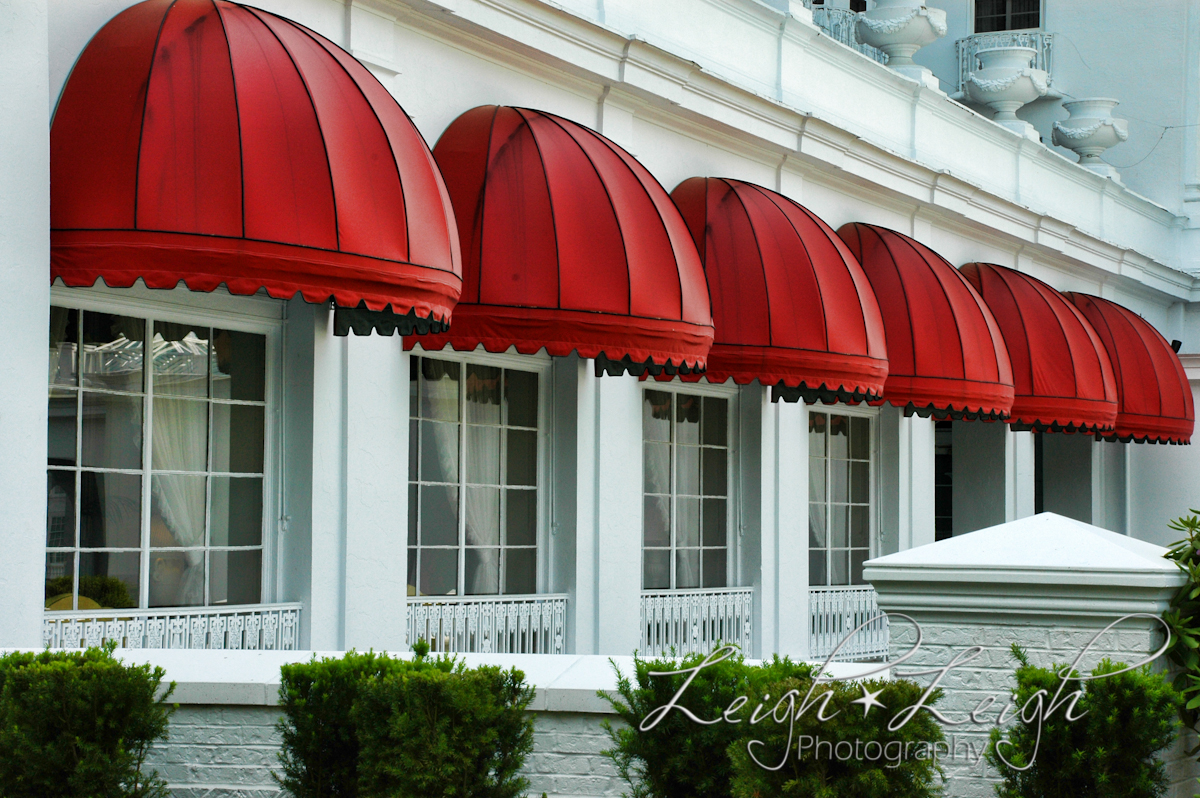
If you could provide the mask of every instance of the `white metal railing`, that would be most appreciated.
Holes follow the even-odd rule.
[[[964,92],[970,74],[980,68],[976,55],[979,50],[998,47],[1020,46],[1033,48],[1036,52],[1032,64],[1033,68],[1045,71],[1049,77],[1050,92],[1046,95],[1057,98],[1062,94],[1054,89],[1053,59],[1054,51],[1054,34],[1037,31],[1007,31],[976,34],[955,41],[955,47],[958,64],[958,92]]]
[[[288,604],[248,605],[178,609],[119,609],[45,613],[43,624],[43,645],[53,649],[72,649],[95,646],[114,641],[119,648],[142,649],[204,649],[297,650],[301,604]]]
[[[856,36],[857,12],[839,8],[831,8],[819,5],[812,8],[814,24],[821,28],[825,33],[839,42],[882,64],[886,64],[887,56],[883,51],[858,41]]]
[[[817,587],[810,589],[810,618],[809,659],[821,662],[853,631],[863,623],[870,621],[865,627],[857,632],[836,654],[834,661],[848,661],[886,659],[888,655],[889,633],[887,617],[879,612],[875,589],[869,586]]]
[[[475,653],[565,653],[566,606],[567,597],[564,593],[514,596],[426,597],[409,597],[408,602],[408,645],[424,638],[433,651]]]
[[[719,589],[682,590],[643,593],[641,597],[641,630],[639,652],[644,656],[679,655],[710,652],[717,644],[736,644],[748,656],[752,656],[753,588],[725,588]]]

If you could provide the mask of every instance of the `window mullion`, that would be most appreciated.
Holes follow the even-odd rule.
[[[498,501],[499,505],[498,551],[498,572],[497,595],[507,594],[506,575],[506,500],[505,487],[507,483],[507,451],[508,409],[504,394],[504,388],[507,369],[500,369],[500,425],[498,433],[499,453]]]
[[[672,590],[677,589],[676,558],[677,504],[677,476],[678,464],[677,447],[676,410],[678,399],[678,395],[672,392],[668,410],[669,414],[670,460],[670,482],[669,513],[670,517],[669,544],[669,562],[670,586]]]
[[[82,457],[83,389],[82,385],[83,361],[82,338],[84,310],[77,311],[76,368],[76,454],[74,466],[74,480],[75,490],[73,499],[74,531],[72,562],[72,609],[78,610],[78,563],[82,553],[81,539]]]
[[[148,609],[149,587],[151,506],[151,499],[153,428],[153,373],[152,344],[153,324],[151,319],[144,317],[143,374],[143,442],[141,531],[140,572],[139,607]]]
[[[466,596],[465,550],[466,546],[465,528],[466,524],[466,474],[467,470],[466,455],[466,432],[467,428],[465,413],[467,373],[467,362],[460,360],[459,382],[458,391],[458,442],[459,446],[458,483],[458,511],[457,596]]]

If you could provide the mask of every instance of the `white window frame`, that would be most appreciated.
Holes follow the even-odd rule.
[[[726,399],[728,403],[727,420],[727,519],[726,588],[740,588],[741,558],[741,501],[740,468],[735,470],[735,463],[740,463],[740,406],[739,401],[741,392],[736,384],[713,384],[706,381],[686,382],[677,376],[669,381],[657,381],[652,378],[643,379],[639,391],[639,411],[644,403],[644,391],[649,390]],[[640,585],[645,585],[645,514],[644,507],[645,485],[645,439],[640,414],[638,423],[639,437],[639,503],[642,507],[639,513],[642,520],[639,550]],[[676,498],[675,469],[672,465],[671,570],[673,584],[675,568],[675,502]],[[652,593],[679,592],[719,588],[643,588],[641,592]]]
[[[803,451],[804,457],[809,458],[809,414],[814,412],[829,415],[839,415],[869,419],[871,426],[869,437],[869,492],[868,559],[880,556],[880,506],[882,471],[879,456],[882,446],[881,407],[835,403],[831,404],[806,405],[803,423],[804,446]],[[805,550],[810,551],[807,522],[811,498],[808,494],[812,480],[808,480],[803,488],[808,500],[805,504],[806,524],[804,530]],[[846,585],[809,585],[812,590],[828,590],[861,587],[869,583],[856,585],[852,582]],[[828,520],[830,503],[826,502],[826,542],[829,540]],[[809,459],[805,474],[812,465]],[[831,547],[827,545],[824,550],[828,551]],[[828,473],[825,482],[828,487]],[[811,575],[806,575],[806,579],[811,579]],[[805,567],[809,567],[806,558]]]
[[[1012,28],[999,31],[980,32],[976,30],[977,18],[977,0],[971,0],[969,10],[972,35],[997,35],[1010,32],[1018,33],[1040,31],[1044,30],[1046,15],[1046,4],[1049,0],[1038,0],[1039,4],[1038,11],[1038,26],[1027,28]]]
[[[462,582],[465,573],[465,513],[459,511],[458,536],[458,583],[454,597],[479,600],[514,598],[548,593],[552,575],[550,569],[553,556],[549,524],[553,474],[550,465],[551,422],[553,415],[550,406],[554,394],[550,389],[552,365],[552,358],[543,352],[532,354],[520,354],[512,346],[506,353],[489,353],[480,345],[474,352],[460,352],[447,347],[441,350],[425,350],[418,341],[409,352],[409,356],[459,362],[465,379],[466,365],[478,365],[530,372],[538,374],[537,495],[536,545],[537,557],[535,594],[502,593],[494,594],[465,594]],[[465,484],[463,478],[465,458],[466,435],[459,435],[460,492]],[[437,596],[423,596],[417,595],[408,599],[437,600]],[[412,481],[406,465],[405,488]],[[407,550],[407,519],[405,519],[405,546]],[[412,419],[412,407],[408,416]],[[463,400],[460,396],[460,411]]]
[[[280,558],[278,549],[282,499],[283,443],[281,417],[282,409],[284,301],[271,299],[263,293],[245,297],[234,296],[222,287],[213,293],[193,292],[181,287],[173,289],[146,289],[140,280],[133,287],[114,289],[100,283],[90,288],[65,287],[60,281],[51,287],[50,305],[78,310],[131,316],[158,321],[214,327],[262,335],[266,337],[264,399],[264,436],[261,604],[276,603],[278,599]],[[141,533],[139,577],[139,608],[167,612],[177,608],[149,608],[150,525],[151,457],[152,435],[147,432],[153,423],[152,369],[147,352],[144,356],[142,486]],[[205,594],[207,600],[209,575],[206,565]],[[206,608],[232,606],[205,604]]]

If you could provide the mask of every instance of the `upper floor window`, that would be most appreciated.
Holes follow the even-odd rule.
[[[414,355],[411,359],[408,560],[408,595],[451,596],[537,593],[539,508],[539,373],[509,368]]]
[[[1041,27],[1041,0],[975,0],[975,33],[983,33],[1016,30],[1035,29]]]
[[[46,607],[54,610],[254,604],[261,600],[263,550],[266,413],[266,335],[99,311],[51,307],[48,427]]]
[[[645,390],[643,396],[643,464],[644,470],[643,589],[723,588],[729,584],[729,529],[730,525],[729,474],[729,399],[660,390]]]
[[[809,585],[815,587],[863,584],[863,564],[870,556],[874,509],[873,470],[873,417],[823,412],[809,410]]]

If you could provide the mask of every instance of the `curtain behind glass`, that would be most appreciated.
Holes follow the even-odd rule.
[[[184,468],[189,464],[207,462],[207,403],[200,401],[156,401],[153,416],[154,469],[170,470]],[[153,499],[158,512],[178,547],[200,547],[204,545],[206,492],[204,476],[157,475],[152,481]],[[180,583],[177,605],[202,605],[204,600],[204,551],[187,551],[186,568]]]

